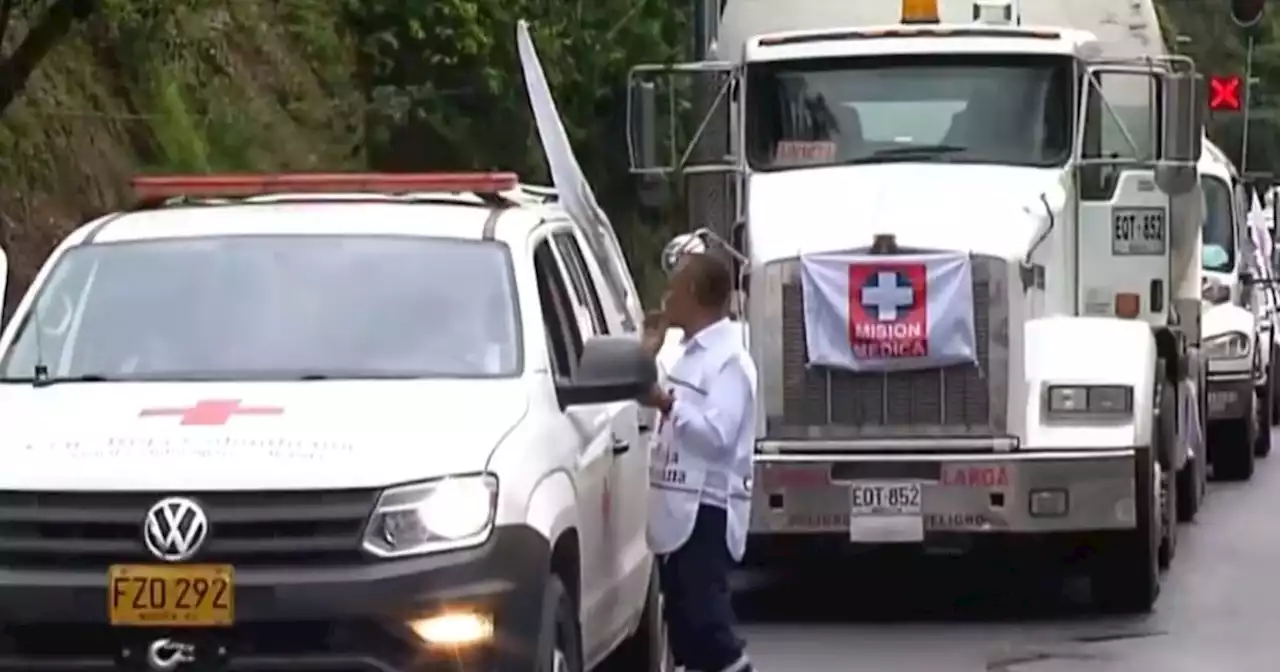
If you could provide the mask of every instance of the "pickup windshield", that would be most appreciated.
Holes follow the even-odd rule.
[[[379,236],[254,236],[200,237],[93,244],[70,249],[55,263],[34,304],[39,309],[23,314],[14,342],[0,362],[0,376],[9,381],[33,380],[38,361],[46,366],[49,380],[272,380],[350,378],[506,377],[518,374],[521,362],[509,248],[501,243],[421,237]]]
[[[1232,211],[1232,191],[1226,182],[1216,177],[1204,176],[1201,182],[1205,207],[1204,220],[1202,228],[1202,265],[1205,270],[1228,272],[1235,266],[1235,235]]]
[[[747,103],[748,160],[757,171],[821,165],[907,161],[928,161],[1046,166],[1059,165],[1068,159],[1072,135],[1073,68],[1069,58],[1056,56],[960,54],[808,59],[761,63],[748,66]]]

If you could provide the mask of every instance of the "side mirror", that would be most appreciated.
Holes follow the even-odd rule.
[[[634,150],[634,167],[643,170],[648,170],[660,167],[658,155],[659,151],[657,87],[654,81],[635,81],[631,87],[632,120],[630,129]]]
[[[1203,77],[1192,71],[1175,71],[1164,76],[1162,108],[1163,124],[1163,136],[1161,140],[1161,159],[1156,169],[1156,183],[1165,194],[1176,195],[1188,193],[1198,185],[1196,167],[1202,151],[1205,118],[1206,96]]]
[[[1241,271],[1238,276],[1240,282],[1245,285],[1251,285],[1255,283],[1257,279],[1256,278],[1252,271]]]
[[[615,402],[636,399],[652,388],[658,381],[657,365],[653,357],[647,354],[639,340],[631,337],[614,336],[610,337],[596,337],[587,341],[574,379],[557,383],[557,390],[561,403],[567,406]]]
[[[682,257],[688,254],[699,254],[704,253],[709,249],[706,240],[698,232],[681,234],[674,237],[667,243],[662,252],[660,262],[662,268],[668,275],[674,272]]]

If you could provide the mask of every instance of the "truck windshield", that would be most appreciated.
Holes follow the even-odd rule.
[[[1072,135],[1073,67],[1070,58],[1055,56],[949,54],[810,59],[750,64],[746,92],[747,154],[752,167],[760,171],[828,164],[871,163],[906,160],[1012,164],[1035,166],[1061,165],[1068,159]]]
[[[347,378],[503,377],[517,375],[521,363],[510,254],[506,245],[493,242],[399,236],[257,236],[200,237],[92,244],[70,249],[59,259],[40,290],[34,306],[20,318],[16,338],[0,362],[0,373],[6,381],[32,380],[38,362],[45,366],[50,380],[276,380]]]
[[[1233,194],[1229,185],[1222,179],[1206,175],[1200,180],[1205,205],[1204,222],[1202,228],[1202,265],[1205,270],[1226,272],[1235,267],[1235,234],[1232,211],[1232,202]]]

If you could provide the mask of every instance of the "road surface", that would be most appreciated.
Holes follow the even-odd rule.
[[[998,672],[1242,672],[1280,669],[1280,455],[1260,461],[1254,478],[1248,483],[1214,483],[1196,523],[1181,526],[1178,550],[1154,613],[1139,617],[1103,617],[1091,612],[1069,582],[1009,591],[1005,583],[945,557],[932,560],[910,572],[876,572],[873,592],[867,578],[836,581],[791,578],[783,574],[742,576],[738,602],[744,633],[757,668],[766,672],[941,672],[987,670]],[[996,567],[1002,573],[1016,573],[1017,566]],[[885,595],[898,596],[885,604]]]

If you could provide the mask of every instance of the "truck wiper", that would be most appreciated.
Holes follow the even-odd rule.
[[[934,157],[967,151],[968,147],[946,144],[932,144],[928,145],[912,145],[883,149],[874,152],[866,158],[874,160],[879,159],[897,157]]]

